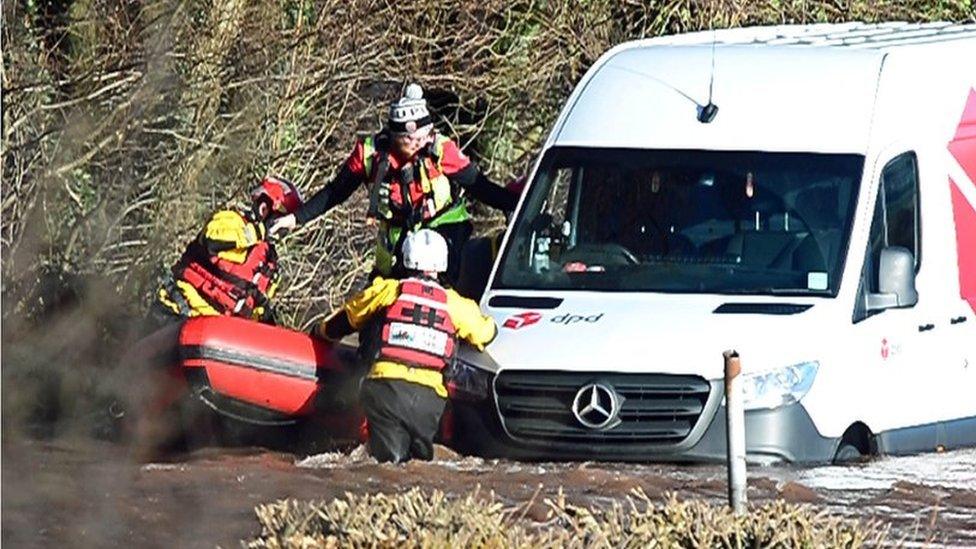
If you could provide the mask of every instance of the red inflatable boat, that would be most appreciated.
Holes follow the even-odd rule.
[[[193,393],[221,414],[249,423],[260,425],[289,424],[345,402],[354,407],[355,395],[338,395],[342,385],[354,393],[356,384],[348,381],[353,377],[347,363],[354,354],[348,349],[341,349],[304,333],[234,317],[194,317],[184,323],[179,336],[180,366]]]

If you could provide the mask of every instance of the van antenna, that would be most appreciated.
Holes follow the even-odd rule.
[[[715,67],[716,32],[713,26],[712,30],[713,38],[711,46],[711,63],[708,102],[705,106],[700,106],[698,112],[697,118],[699,122],[707,124],[713,121],[718,111],[718,108],[712,101]]]

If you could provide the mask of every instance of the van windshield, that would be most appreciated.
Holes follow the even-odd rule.
[[[516,222],[494,283],[494,288],[764,294],[837,295],[864,159],[861,155],[837,154],[611,149],[558,147],[548,150]]]

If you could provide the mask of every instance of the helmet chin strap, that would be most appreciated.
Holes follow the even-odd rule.
[[[440,273],[432,271],[414,271],[414,277],[416,278],[428,280],[435,282],[439,284],[441,283]]]

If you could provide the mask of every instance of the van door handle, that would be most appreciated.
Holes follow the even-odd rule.
[[[965,316],[960,316],[950,319],[950,323],[953,325],[959,324],[967,321],[967,317]]]
[[[935,327],[935,325],[930,323],[928,324],[920,325],[918,328],[919,332],[923,332],[933,330]]]

